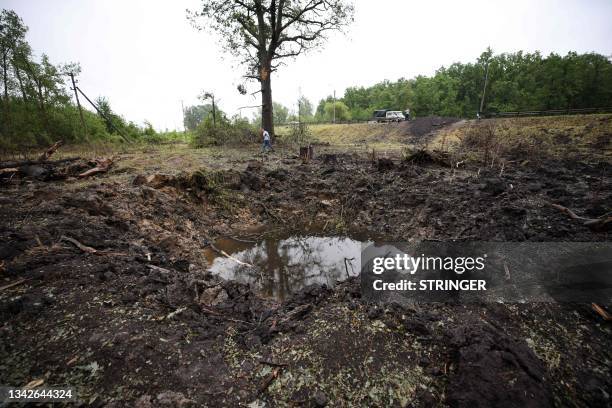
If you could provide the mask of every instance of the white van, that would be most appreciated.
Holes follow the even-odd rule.
[[[387,123],[388,122],[400,122],[405,120],[406,119],[404,115],[401,111],[388,111],[385,118]]]

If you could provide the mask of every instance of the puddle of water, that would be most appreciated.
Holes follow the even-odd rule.
[[[270,297],[281,300],[311,284],[324,284],[331,288],[337,282],[359,274],[361,249],[364,242],[345,237],[292,236],[285,238],[266,238],[259,242],[251,242],[229,238],[224,238],[215,242],[214,247],[232,257],[231,259],[210,248],[205,249],[205,255],[209,263],[211,272],[225,279],[236,281],[256,287],[263,296]]]

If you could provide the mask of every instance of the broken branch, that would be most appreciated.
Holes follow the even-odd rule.
[[[39,161],[43,162],[48,160],[51,155],[64,143],[61,140],[56,142],[51,146],[43,153],[39,156],[38,161]]]
[[[68,158],[59,160],[51,161],[32,160],[16,161],[5,162],[0,164],[0,169],[5,169],[9,168],[11,169],[29,165],[44,164],[55,165],[75,161],[80,159],[77,156],[72,158]]]
[[[210,246],[214,251],[227,258],[232,260],[241,265],[247,266],[249,267],[253,267],[253,265],[242,261],[230,255],[226,252],[223,250],[221,250],[216,247],[211,242]]]
[[[612,224],[612,213],[605,214],[604,216],[595,219],[583,217],[577,215],[572,211],[566,207],[557,204],[549,203],[549,205],[565,214],[569,217],[574,220],[581,221],[583,225],[595,231],[603,231],[609,229]]]
[[[104,173],[108,171],[113,163],[113,159],[109,158],[103,158],[101,159],[96,159],[95,162],[97,163],[96,167],[88,170],[78,175],[79,178],[84,178],[100,173]]]
[[[95,254],[99,251],[94,248],[85,245],[81,243],[75,239],[62,235],[60,238],[60,241],[66,241],[71,243],[76,246],[76,247],[82,251],[91,254]]]
[[[611,315],[604,309],[600,306],[595,303],[592,303],[592,309],[597,313],[606,321],[611,321],[612,319],[612,315]]]
[[[20,285],[27,281],[27,279],[21,279],[19,280],[18,280],[9,284],[0,287],[0,291],[2,291],[10,288],[16,286]]]

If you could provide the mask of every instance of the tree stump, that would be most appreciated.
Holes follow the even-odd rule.
[[[299,152],[301,160],[302,158],[303,163],[307,163],[312,159],[313,159],[314,154],[312,145],[311,145],[304,147],[300,147]]]

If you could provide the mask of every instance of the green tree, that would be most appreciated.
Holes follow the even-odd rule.
[[[273,119],[275,124],[282,124],[287,122],[287,120],[289,113],[288,108],[281,104],[276,102],[273,102],[273,107],[274,117]]]
[[[351,3],[339,0],[202,0],[202,6],[198,11],[190,12],[191,20],[197,28],[215,31],[221,36],[225,50],[238,58],[247,68],[246,78],[259,81],[262,105],[262,126],[273,133],[273,110],[271,76],[286,59],[295,57],[322,44],[330,31],[341,30],[353,20],[354,7]]]
[[[326,120],[331,121],[335,120],[340,121],[350,120],[351,118],[350,112],[348,107],[341,101],[334,102],[327,102],[324,107],[325,115]]]
[[[301,121],[311,121],[313,117],[313,105],[306,97],[302,96],[298,99],[298,111],[299,117]]]
[[[212,111],[212,104],[206,104],[200,105],[189,106],[185,108],[184,115],[184,120],[183,122],[186,129],[190,131],[194,131],[200,123],[204,121]]]

